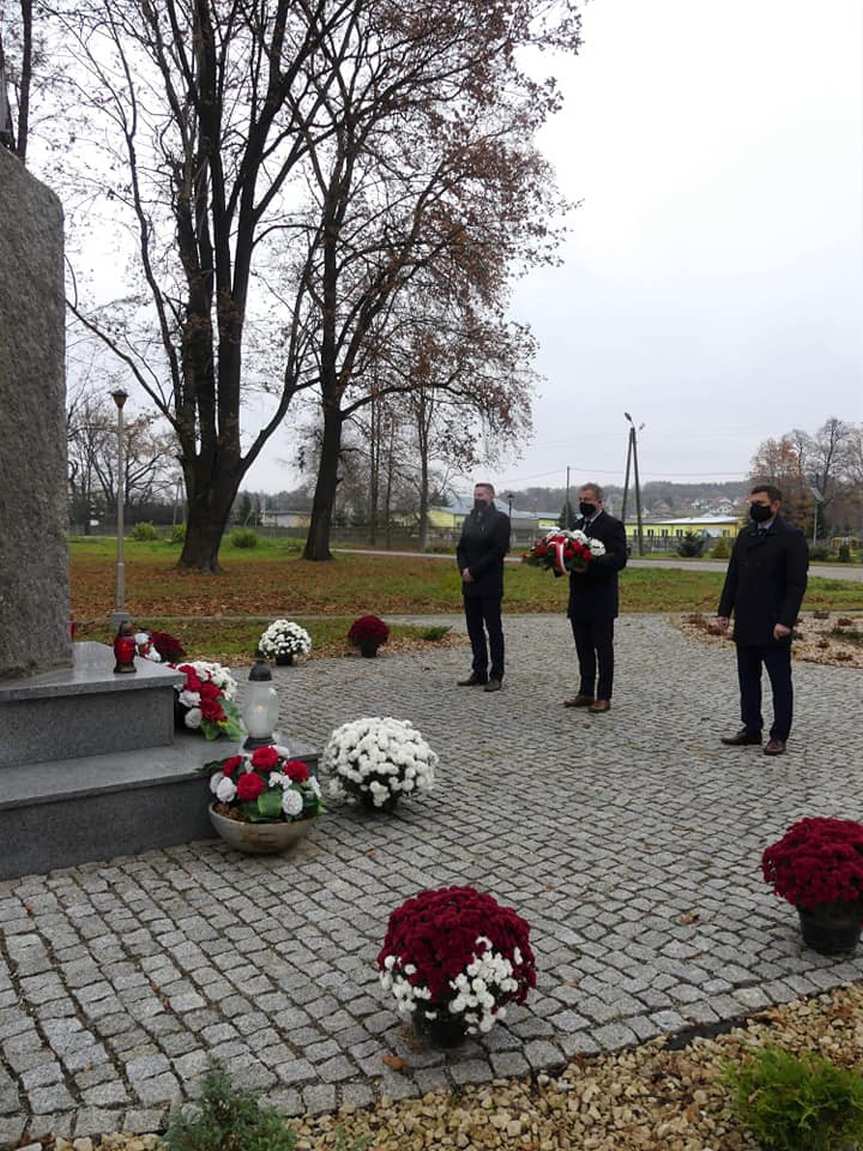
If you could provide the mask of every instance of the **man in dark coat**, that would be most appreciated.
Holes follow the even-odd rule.
[[[469,677],[459,682],[459,686],[483,685],[486,692],[500,691],[504,672],[504,640],[501,618],[504,558],[510,546],[510,518],[494,506],[494,487],[487,483],[479,483],[474,490],[474,508],[465,519],[457,550],[457,561],[461,577],[467,627],[473,651],[472,671]]]
[[[791,728],[793,708],[791,665],[791,639],[807,584],[808,550],[803,533],[780,517],[781,491],[769,484],[754,486],[750,496],[750,525],[740,533],[733,549],[718,610],[719,630],[726,631],[733,611],[743,728],[736,734],[722,739],[723,744],[736,747],[762,744],[762,666],[766,667],[773,693],[774,719],[764,753],[770,755],[783,754]]]
[[[605,554],[593,558],[584,572],[571,571],[568,616],[571,622],[579,662],[580,682],[578,694],[564,703],[566,707],[585,708],[594,715],[609,711],[612,692],[614,667],[613,633],[615,620],[619,613],[618,574],[627,564],[627,551],[624,524],[604,511],[602,488],[591,482],[582,486],[579,492],[579,507],[580,517],[575,526],[589,537],[601,541],[605,548]]]

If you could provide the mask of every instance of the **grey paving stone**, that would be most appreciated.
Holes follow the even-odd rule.
[[[657,617],[625,616],[618,625],[616,706],[599,728],[559,707],[576,669],[570,631],[564,617],[506,617],[510,666],[506,693],[482,708],[451,685],[464,669],[464,649],[447,649],[420,657],[392,653],[358,676],[352,660],[325,660],[275,673],[286,727],[318,745],[339,722],[363,714],[401,714],[419,727],[442,757],[442,777],[460,763],[458,803],[445,786],[424,800],[406,801],[395,818],[368,820],[347,805],[330,804],[325,827],[288,860],[236,860],[217,843],[197,843],[0,885],[0,917],[11,962],[0,966],[0,1113],[16,1124],[20,1108],[55,1107],[35,1118],[40,1125],[77,1107],[126,1111],[126,1130],[143,1114],[141,1130],[158,1130],[164,1107],[209,1053],[226,1059],[251,1078],[277,1076],[265,1089],[292,1107],[331,1107],[359,1092],[413,1093],[508,1073],[521,1074],[552,1047],[568,1058],[752,1011],[858,978],[859,963],[825,959],[801,948],[794,916],[760,881],[757,864],[764,847],[804,811],[835,815],[837,778],[845,795],[863,789],[863,731],[851,721],[859,705],[859,673],[795,664],[796,722],[779,792],[754,789],[751,757],[721,755],[717,740],[737,718],[734,652],[700,645]],[[445,1056],[412,1048],[372,968],[391,908],[424,887],[469,881],[487,887],[529,919],[540,972],[538,991],[487,1036]],[[543,765],[542,789],[532,794],[530,816],[500,782],[534,754],[537,729],[560,751]],[[409,1065],[395,1073],[381,1060],[397,1052]],[[58,1060],[70,1079],[53,1081]],[[678,922],[691,911],[701,916],[695,925]],[[619,843],[632,845],[621,868]],[[142,1104],[139,1089],[159,1099]]]

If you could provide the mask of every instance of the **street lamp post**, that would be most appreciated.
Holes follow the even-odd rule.
[[[117,407],[117,436],[118,440],[117,451],[118,464],[117,493],[117,529],[115,609],[111,617],[112,626],[116,628],[131,618],[125,607],[124,533],[125,473],[124,428],[123,407],[129,395],[121,388],[117,388],[111,395]]]
[[[512,513],[513,493],[509,492],[506,497],[508,502],[508,515],[511,520]]]

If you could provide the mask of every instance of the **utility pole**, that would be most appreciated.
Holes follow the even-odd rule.
[[[629,429],[628,435],[627,452],[625,472],[625,478],[622,501],[621,516],[621,520],[625,526],[627,508],[632,452],[632,429]]]
[[[643,556],[644,551],[643,540],[643,528],[639,474],[637,450],[637,436],[635,424],[630,414],[625,412],[625,416],[630,425],[630,447],[633,466],[636,504],[637,528],[637,545],[639,557]],[[645,426],[642,422],[638,429],[641,430]]]

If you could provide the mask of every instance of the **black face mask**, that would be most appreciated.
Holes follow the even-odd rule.
[[[474,499],[473,504],[474,511],[478,513],[486,510],[490,505],[487,501],[480,499]]]
[[[582,516],[586,518],[591,518],[597,509],[594,504],[581,501],[579,504],[579,510]]]
[[[769,505],[755,504],[750,504],[750,518],[757,524],[766,523],[774,514]]]

